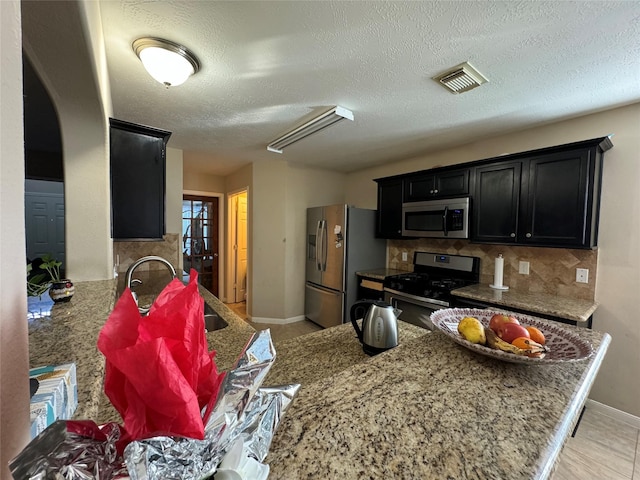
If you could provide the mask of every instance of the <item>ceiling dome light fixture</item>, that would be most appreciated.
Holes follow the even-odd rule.
[[[179,85],[183,83],[192,75],[199,71],[200,67],[198,60],[186,47],[171,41],[153,37],[143,37],[134,41],[132,45],[134,51],[140,59],[148,73],[156,80],[167,87]]]

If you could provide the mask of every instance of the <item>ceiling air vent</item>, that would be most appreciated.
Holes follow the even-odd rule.
[[[485,77],[473,67],[469,63],[465,62],[432,78],[454,94],[463,93],[479,86],[489,80]]]

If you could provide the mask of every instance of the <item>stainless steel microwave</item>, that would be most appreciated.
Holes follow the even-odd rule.
[[[456,198],[425,201],[421,202],[403,203],[402,210],[402,235],[410,237],[437,238],[469,238],[470,201],[469,197]]]

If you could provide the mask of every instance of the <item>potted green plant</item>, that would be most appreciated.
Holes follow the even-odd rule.
[[[40,296],[48,290],[51,297],[54,302],[65,302],[69,301],[75,292],[75,288],[70,280],[60,278],[60,268],[63,262],[57,261],[51,254],[47,254],[42,257],[42,263],[37,267],[38,271],[34,273],[34,268],[32,263],[27,264],[27,293],[31,296]]]

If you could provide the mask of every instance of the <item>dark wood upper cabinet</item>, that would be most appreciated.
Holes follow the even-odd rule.
[[[471,221],[472,241],[480,243],[517,243],[518,215],[522,174],[522,161],[511,161],[487,165],[475,168],[475,190],[473,196]]]
[[[577,248],[592,248],[597,246],[598,221],[603,153],[613,146],[608,137],[509,156],[516,159],[497,161],[475,167],[475,185],[473,193],[472,228],[471,241],[477,243],[498,243],[539,246]]]
[[[471,195],[470,240],[475,243],[486,243],[573,248],[594,248],[597,244],[603,154],[613,146],[608,136],[585,141],[476,161],[449,167],[378,179],[378,214],[377,235],[382,238],[402,238],[402,203],[449,197]]]
[[[111,221],[112,239],[117,240],[161,240],[165,232],[165,199],[166,145],[171,132],[114,119],[110,119],[110,170],[111,192]]]
[[[402,214],[403,192],[403,179],[398,177],[377,180],[378,184],[376,236],[376,237],[389,239],[402,238]]]
[[[523,220],[520,236],[524,235],[523,242],[545,245],[563,245],[585,247],[596,246],[596,239],[591,220],[593,216],[594,179],[590,175],[590,163],[596,160],[588,149],[565,152],[529,159],[526,202],[523,206]]]
[[[465,196],[469,194],[469,168],[464,169],[450,169],[438,172],[424,172],[408,175],[404,181],[404,202],[413,202],[455,196]]]

